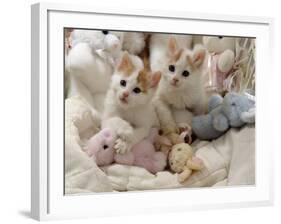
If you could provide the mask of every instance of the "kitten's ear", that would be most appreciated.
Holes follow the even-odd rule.
[[[128,53],[129,52],[125,52],[123,55],[121,60],[117,68],[118,70],[118,71],[122,72],[127,75],[131,74],[134,69],[134,66],[132,62]]]
[[[180,57],[181,53],[182,55],[183,50],[181,49],[179,49],[176,39],[173,37],[172,36],[169,40],[168,45],[168,55],[173,61],[177,61]]]
[[[157,86],[161,78],[161,72],[159,71],[152,73],[151,78],[151,88],[153,88]]]
[[[174,56],[177,52],[178,51],[178,47],[176,39],[174,37],[170,37],[172,38],[169,38],[168,47],[169,54],[170,56]]]
[[[192,56],[188,55],[187,58],[188,61],[193,67],[198,68],[201,66],[205,58],[206,54],[206,50],[203,48],[196,48],[196,50],[195,48]]]

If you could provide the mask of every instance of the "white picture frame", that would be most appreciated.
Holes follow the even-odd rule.
[[[31,213],[33,218],[40,220],[45,220],[63,218],[73,218],[107,216],[159,212],[178,212],[190,209],[198,209],[271,205],[273,201],[273,145],[268,132],[270,120],[270,110],[272,102],[269,100],[271,79],[267,77],[273,75],[272,69],[273,29],[273,19],[269,18],[207,14],[183,12],[150,11],[118,9],[98,9],[92,6],[85,6],[39,3],[32,6],[32,166],[31,170],[32,182]],[[118,193],[99,193],[90,195],[64,196],[63,135],[63,63],[63,27],[74,27],[104,29],[180,33],[220,35],[247,36],[255,37],[257,41],[256,66],[257,113],[256,120],[256,182],[255,186],[215,188],[201,188],[170,190]]]

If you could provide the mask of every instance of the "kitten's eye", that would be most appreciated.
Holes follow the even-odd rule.
[[[120,83],[121,86],[125,87],[126,85],[126,81],[125,80],[121,80]]]
[[[190,71],[184,70],[182,74],[182,76],[186,77],[189,76],[190,73],[188,72]]]
[[[104,145],[103,148],[103,149],[107,149],[108,147],[108,145]]]
[[[102,32],[105,36],[106,35],[109,33],[107,30],[103,30]]]
[[[137,94],[139,94],[141,91],[142,90],[138,87],[137,87],[133,89],[133,92]]]
[[[169,65],[169,71],[174,72],[175,70],[175,66],[173,65]]]
[[[218,36],[219,39],[222,39],[224,37],[222,36]]]
[[[234,106],[236,105],[235,102],[232,102],[231,105]]]

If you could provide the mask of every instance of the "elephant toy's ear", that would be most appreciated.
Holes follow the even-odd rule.
[[[208,111],[210,112],[215,108],[221,104],[222,104],[223,100],[223,98],[219,95],[217,94],[212,96],[211,95],[208,106]]]
[[[223,114],[219,114],[215,116],[213,120],[213,125],[216,130],[223,132],[225,131],[229,128],[229,124],[227,119]]]
[[[251,108],[251,109],[248,110],[250,111],[242,112],[240,116],[240,117],[243,122],[248,123],[255,123],[255,108]]]

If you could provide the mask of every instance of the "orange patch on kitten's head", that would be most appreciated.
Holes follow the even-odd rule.
[[[157,86],[161,78],[161,72],[159,71],[153,73],[149,71],[145,70],[141,70],[143,71],[140,71],[137,79],[139,85],[143,92],[148,92],[146,91],[150,88],[153,88]]]
[[[134,64],[132,62],[128,53],[129,52],[125,52],[123,55],[121,60],[117,68],[118,71],[122,73],[126,76],[130,76],[133,72],[135,68]]]
[[[147,92],[149,84],[149,76],[148,71],[144,69],[145,70],[141,70],[138,75],[137,80],[138,84],[140,87],[142,91],[143,92]]]

